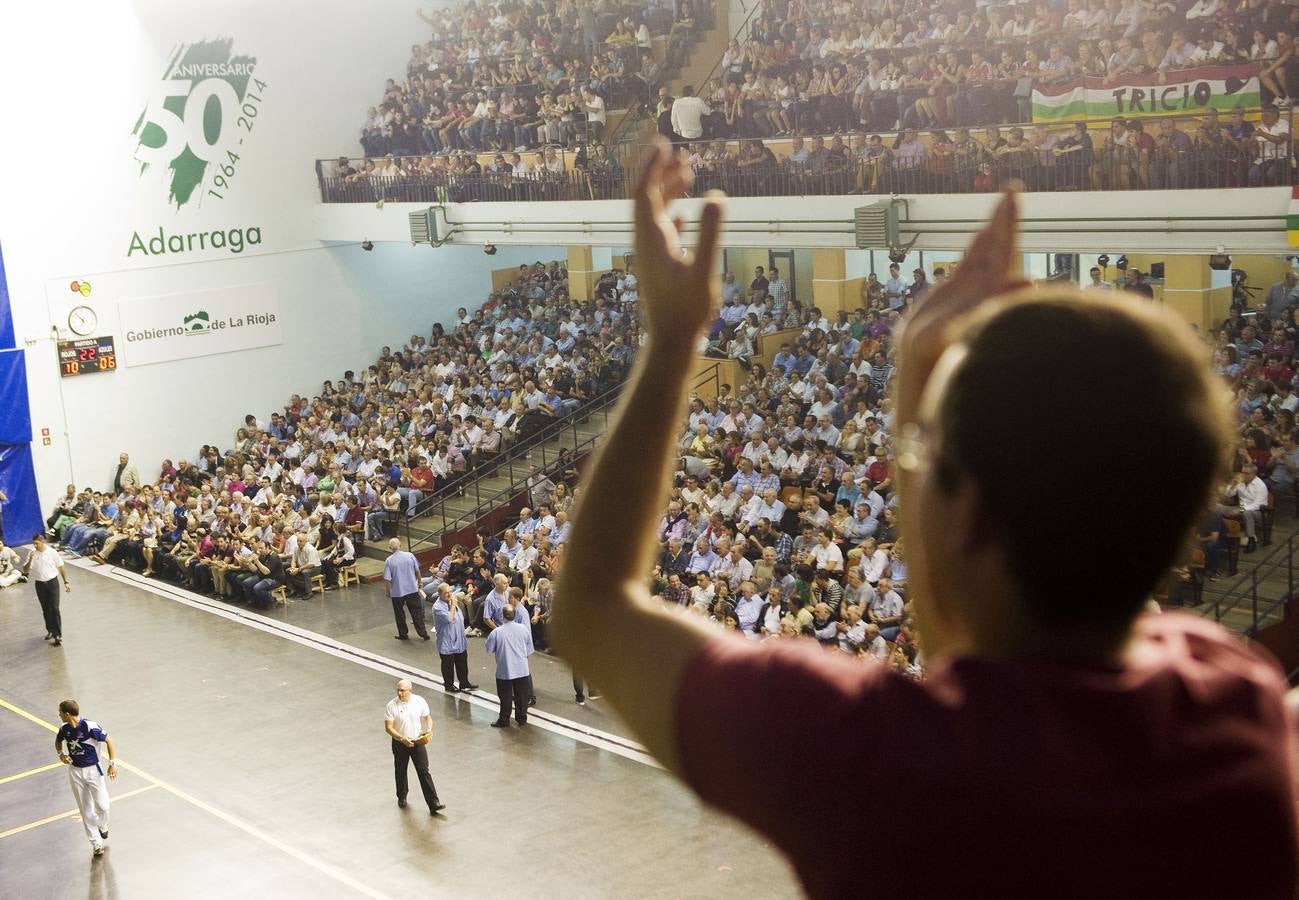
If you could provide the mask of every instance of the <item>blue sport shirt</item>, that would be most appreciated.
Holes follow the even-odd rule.
[[[100,760],[97,744],[107,740],[108,735],[95,722],[82,718],[75,727],[65,723],[60,728],[58,734],[65,747],[66,754],[71,758],[73,766],[80,768],[99,767]]]

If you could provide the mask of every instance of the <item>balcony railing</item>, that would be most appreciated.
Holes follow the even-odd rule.
[[[771,161],[748,164],[733,157],[695,167],[695,193],[718,188],[733,196],[794,196],[860,194],[949,194],[991,192],[1010,179],[1020,180],[1031,191],[1191,189],[1296,185],[1295,160],[1288,148],[1280,148],[1276,157],[1259,158],[1234,147],[1196,147],[1184,152],[1148,153],[1131,148],[1058,154],[1030,149],[995,155],[972,151],[926,149],[925,155],[908,156],[905,145],[896,153],[870,150],[869,143],[845,148],[841,156],[830,155],[808,162]],[[562,201],[628,199],[634,184],[629,167],[533,173],[522,176],[504,173],[464,175],[435,171],[429,174],[338,178],[325,175],[327,163],[321,162],[319,183],[323,202],[368,202],[387,201],[433,203]]]

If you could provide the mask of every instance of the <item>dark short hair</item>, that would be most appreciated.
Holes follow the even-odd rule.
[[[60,702],[58,709],[61,714],[66,714],[75,716],[79,716],[79,705],[75,699],[67,699]]]
[[[942,402],[935,475],[950,487],[961,476],[974,480],[991,531],[998,536],[1010,570],[1032,615],[1045,627],[1073,626],[1084,621],[1118,628],[1131,620],[1182,549],[1190,525],[1205,508],[1214,480],[1224,472],[1231,418],[1227,398],[1204,361],[1205,349],[1185,325],[1166,312],[1107,298],[1082,300],[1076,287],[1042,289],[1024,301],[995,306],[971,318],[961,339],[969,351],[951,378]],[[1116,448],[1105,478],[1093,479],[1095,445]],[[1160,478],[1149,478],[1148,453],[1151,445],[1177,448],[1162,461]],[[1096,559],[1107,559],[1105,589],[1095,585]]]

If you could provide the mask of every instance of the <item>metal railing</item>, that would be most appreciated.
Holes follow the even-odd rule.
[[[333,203],[417,202],[430,203],[568,201],[627,198],[631,189],[626,174],[620,170],[600,171],[570,170],[556,173],[544,172],[522,176],[489,174],[475,175],[418,175],[341,178],[319,175],[322,202]]]
[[[537,475],[549,476],[570,466],[592,449],[604,433],[616,397],[611,397],[597,409],[587,408],[559,423],[548,433],[547,440],[533,446],[540,451],[540,463],[528,458],[528,451],[510,456],[504,463],[510,481],[507,485],[485,494],[482,490],[482,478],[471,472],[472,482],[463,489],[472,492],[473,506],[469,510],[448,516],[447,504],[461,498],[458,488],[451,497],[446,490],[442,491],[426,516],[440,520],[440,527],[412,541],[410,519],[403,517],[406,547],[413,553],[441,541],[443,535],[476,525],[483,516],[511,501],[516,496],[528,490],[532,466],[537,465]],[[595,434],[579,439],[577,427],[595,416],[601,416],[602,428]],[[566,431],[572,431],[573,447],[547,448],[546,443]],[[547,459],[548,448],[551,456]]]
[[[530,469],[534,462],[523,455],[522,461],[527,463],[528,473],[520,477],[516,475],[513,465],[520,457],[504,460],[510,475],[510,484],[484,496],[478,491],[482,478],[475,479],[475,506],[449,520],[446,515],[446,503],[453,499],[449,494],[459,495],[458,488],[445,489],[439,499],[441,528],[412,541],[409,520],[405,520],[405,541],[408,551],[417,552],[441,541],[447,533],[476,525],[488,513],[512,501],[515,497],[529,488],[528,481],[532,476]],[[594,448],[607,430],[611,407],[615,405],[617,398],[610,395],[621,391],[621,383],[615,391],[606,392],[600,399],[610,398],[597,409],[582,410],[575,414],[586,420],[589,414],[599,414],[602,418],[602,426],[597,433],[578,442],[575,425],[573,429],[575,443],[572,448],[559,448],[552,459],[547,460],[545,443],[540,444],[541,459],[537,474],[548,476],[562,472],[575,464]],[[691,394],[711,383],[716,387],[720,385],[720,364],[713,363],[695,376],[689,387]],[[497,536],[506,529],[497,529]]]
[[[630,111],[619,123],[617,128],[606,138],[605,143],[611,145],[621,144],[624,133],[645,117],[654,115],[651,111],[655,103],[652,89],[646,104],[632,114]],[[731,34],[729,39],[740,39],[742,31],[746,29],[756,13],[762,8],[763,3],[755,3],[742,22]],[[714,78],[723,54],[719,54],[708,74],[699,84],[705,85]],[[660,74],[659,83],[664,84],[672,78],[674,73],[665,72]]]
[[[953,194],[991,192],[1010,179],[1021,181],[1029,191],[1123,191],[1284,186],[1297,184],[1295,161],[1291,155],[1261,160],[1233,152],[1194,150],[1167,157],[1152,157],[1134,151],[1109,154],[1050,154],[1026,151],[1014,155],[988,156],[974,150],[910,156],[862,155],[845,143],[841,152],[808,162],[757,160],[751,164],[733,157],[695,167],[695,194],[717,188],[732,196],[808,196],[861,194]],[[452,175],[441,174],[341,179],[319,175],[323,202],[509,202],[629,199],[635,186],[628,166],[514,176],[508,174]]]
[[[464,490],[466,479],[473,479],[476,485],[484,479],[491,477],[502,467],[510,467],[520,459],[530,456],[533,450],[541,447],[544,465],[545,444],[574,426],[579,419],[584,420],[594,413],[602,411],[616,401],[624,384],[620,382],[575,411],[558,418],[525,437],[516,439],[497,453],[438,490],[423,497],[415,506],[410,518],[418,518],[429,515],[434,508],[460,496]]]
[[[1202,610],[1204,615],[1220,622],[1230,613],[1241,608],[1248,602],[1251,623],[1242,633],[1251,637],[1293,598],[1295,587],[1294,571],[1299,533],[1286,539],[1284,543],[1277,546],[1265,557],[1257,562],[1251,571],[1241,575],[1227,591]],[[1285,568],[1286,586],[1283,595],[1274,597],[1260,596],[1260,583],[1273,575],[1279,575],[1281,568]]]
[[[709,385],[713,386],[711,396],[719,396],[721,385],[720,364],[715,362],[696,375],[695,380],[690,387],[690,393],[693,397]]]

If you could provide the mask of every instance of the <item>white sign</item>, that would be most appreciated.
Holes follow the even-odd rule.
[[[282,344],[282,339],[277,290],[272,284],[255,284],[123,301],[118,304],[121,330],[118,351],[122,365],[132,367],[195,357],[227,353]]]

